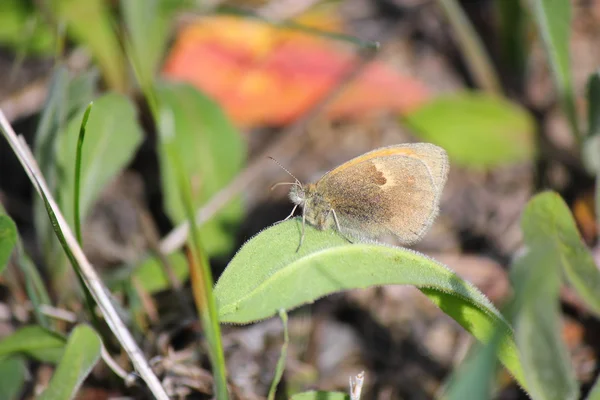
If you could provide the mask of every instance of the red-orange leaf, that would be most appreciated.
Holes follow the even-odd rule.
[[[353,63],[354,54],[334,41],[312,34],[295,30],[277,28],[261,22],[234,17],[219,16],[202,19],[181,31],[163,69],[163,75],[170,79],[190,82],[219,102],[237,125],[245,127],[264,125],[284,125],[298,118],[327,93]],[[330,118],[357,117],[380,111],[391,111],[406,112],[422,104],[429,96],[423,84],[411,78],[402,76],[384,64],[374,62],[325,110]]]

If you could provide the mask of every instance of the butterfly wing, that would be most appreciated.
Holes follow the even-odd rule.
[[[439,198],[447,177],[449,163],[445,151],[439,147],[431,144],[419,143],[387,147],[375,150],[351,160],[326,174],[316,185],[318,190],[330,203],[338,218],[342,230],[358,236],[375,237],[388,233],[394,234],[405,244],[413,243],[421,238],[430,226],[438,212]]]

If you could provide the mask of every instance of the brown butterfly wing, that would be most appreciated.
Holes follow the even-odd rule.
[[[402,243],[409,244],[419,240],[430,226],[438,211],[439,198],[447,177],[448,167],[447,155],[444,150],[434,145],[422,143],[396,146],[374,150],[344,164],[325,175],[317,184],[317,188],[331,204],[339,220],[342,230],[355,235],[373,238],[388,233],[396,235]]]

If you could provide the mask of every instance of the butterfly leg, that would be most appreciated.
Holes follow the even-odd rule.
[[[299,251],[303,243],[305,232],[306,213],[306,208],[303,208],[302,221],[302,229],[300,241],[299,245],[296,251],[297,252]]]
[[[354,242],[347,237],[345,236],[341,230],[341,229],[337,215],[334,209],[332,209],[331,208],[330,213],[332,213],[336,226],[337,229],[340,235],[346,239],[349,243],[353,243]]]
[[[283,222],[288,220],[289,219],[293,216],[296,209],[297,209],[298,205],[296,204],[289,215],[284,219],[280,221],[275,222],[274,225],[276,225]]]

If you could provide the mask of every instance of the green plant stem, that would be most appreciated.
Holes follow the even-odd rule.
[[[175,131],[171,114],[165,111],[160,116],[160,127],[168,154],[177,176],[178,186],[190,226],[191,234],[188,239],[189,251],[190,276],[194,298],[206,337],[209,349],[209,356],[213,369],[217,399],[222,400],[228,399],[225,363],[221,339],[221,335],[216,306],[212,291],[213,281],[211,270],[205,255],[203,252],[197,225],[195,219],[195,210],[193,204],[191,187],[177,153],[173,139]]]
[[[287,350],[289,342],[288,323],[288,317],[286,311],[280,308],[279,313],[283,326],[284,334],[284,340],[281,351],[280,357],[277,363],[274,379],[273,379],[268,395],[268,400],[274,400],[276,392],[277,387],[282,378],[285,367],[287,355]]]
[[[502,92],[500,81],[489,57],[477,33],[459,5],[456,0],[438,0],[439,3],[446,15],[451,26],[457,38],[458,44],[462,51],[468,68],[473,76],[474,79],[481,88],[488,92],[500,95]]]

